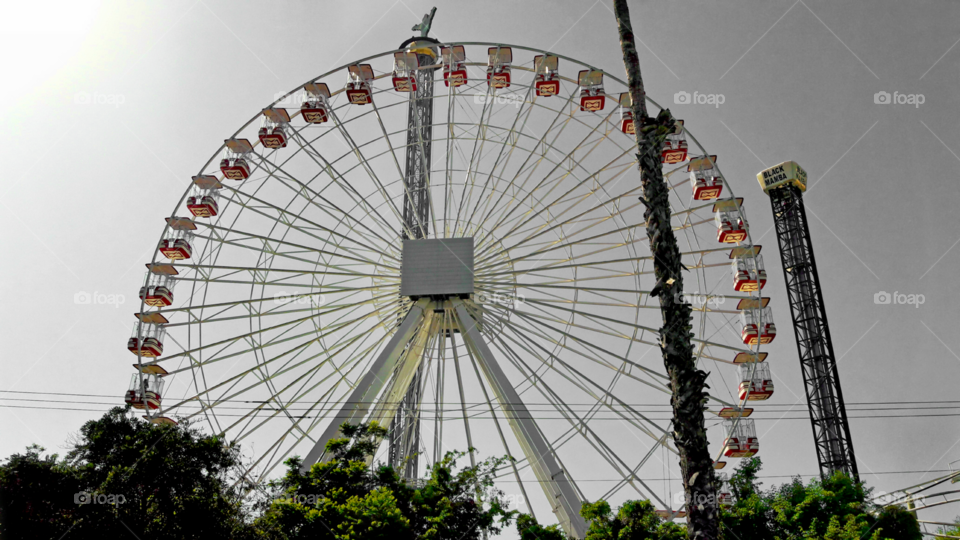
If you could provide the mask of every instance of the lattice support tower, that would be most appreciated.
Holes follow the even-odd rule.
[[[420,67],[415,73],[417,91],[411,93],[408,108],[408,125],[406,135],[406,152],[404,182],[406,192],[404,197],[403,216],[406,231],[400,231],[401,238],[420,239],[429,235],[429,172],[431,164],[433,112],[434,68],[422,66],[435,66],[438,62],[437,42],[430,38],[421,37],[409,40],[400,47],[416,52]],[[418,477],[418,453],[420,444],[420,407],[424,366],[420,365],[390,427],[389,446],[389,462],[404,478],[411,479]]]
[[[787,162],[758,173],[758,180],[770,197],[798,349],[820,469],[822,478],[839,471],[859,480],[855,457],[837,369],[837,358],[833,347],[802,195],[806,188],[806,173],[795,162]]]

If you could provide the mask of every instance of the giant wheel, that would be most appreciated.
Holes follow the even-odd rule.
[[[669,386],[659,349],[660,301],[648,295],[655,282],[644,224],[634,139],[617,97],[627,89],[620,79],[575,60],[524,47],[481,43],[440,44],[426,38],[408,41],[404,47],[344,65],[308,81],[251,118],[204,164],[173,210],[141,291],[143,302],[129,347],[138,357],[128,400],[158,423],[173,417],[197,420],[253,453],[246,477],[254,485],[267,481],[292,454],[314,463],[341,421],[377,420],[393,428],[377,459],[395,463],[412,479],[449,450],[475,447],[471,459],[510,453],[517,462],[501,471],[502,490],[519,496],[545,522],[552,510],[568,531],[581,533],[580,500],[650,498],[659,508],[673,508],[669,483],[648,481],[665,474],[679,481],[670,425]],[[750,242],[741,205],[722,178],[715,159],[686,131],[673,137],[674,149],[689,141],[689,157],[664,168],[694,307],[695,352],[713,390],[708,415],[714,453],[747,456],[756,445],[740,412],[747,399],[768,396],[759,347],[775,332],[757,291],[759,252]],[[721,427],[721,414],[738,418]]]

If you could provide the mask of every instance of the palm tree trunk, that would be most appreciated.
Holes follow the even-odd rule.
[[[716,540],[719,534],[719,509],[716,498],[715,476],[706,438],[704,411],[707,398],[706,373],[697,368],[693,353],[692,336],[692,311],[690,305],[683,301],[683,268],[679,249],[670,221],[669,192],[663,178],[661,153],[666,136],[674,130],[675,122],[669,110],[663,109],[654,120],[648,117],[643,82],[626,0],[613,0],[632,104],[638,148],[638,157],[645,210],[646,229],[654,262],[655,275],[658,281],[651,294],[659,297],[663,321],[660,331],[661,349],[672,390],[674,441],[678,449],[686,499],[688,537],[692,540]]]

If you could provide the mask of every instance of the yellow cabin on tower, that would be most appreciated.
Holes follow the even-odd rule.
[[[786,185],[794,185],[799,188],[802,193],[806,190],[807,180],[807,175],[805,170],[793,161],[787,161],[762,171],[757,175],[758,181],[765,192]]]

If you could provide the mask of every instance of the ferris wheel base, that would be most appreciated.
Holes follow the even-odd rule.
[[[576,488],[548,442],[483,338],[480,328],[475,322],[481,313],[471,313],[463,299],[455,298],[438,302],[422,297],[411,307],[396,332],[366,373],[358,382],[345,402],[302,463],[300,472],[307,472],[315,463],[329,460],[331,456],[325,452],[327,441],[340,437],[340,426],[346,422],[353,423],[388,420],[396,414],[397,397],[405,394],[422,356],[421,335],[435,330],[434,326],[441,323],[435,311],[451,311],[469,352],[475,359],[501,407],[515,436],[559,522],[568,535],[575,538],[583,538],[587,531],[586,523],[579,513],[582,503]],[[483,307],[471,304],[473,310],[482,312]]]

